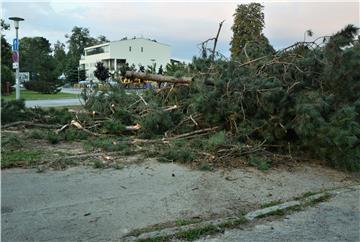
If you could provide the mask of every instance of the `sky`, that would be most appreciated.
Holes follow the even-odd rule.
[[[20,23],[19,37],[30,37],[41,36],[47,38],[52,44],[57,41],[66,42],[65,34],[69,34],[74,26],[89,28],[91,36],[105,35],[109,40],[118,40],[124,37],[143,37],[153,39],[171,45],[172,58],[183,60],[191,60],[194,55],[199,55],[199,48],[198,44],[207,39],[215,36],[220,22],[225,20],[219,39],[218,49],[224,56],[230,56],[229,45],[232,35],[231,27],[233,23],[233,15],[238,4],[249,2],[247,1],[191,1],[187,0],[180,2],[175,0],[161,1],[79,1],[64,0],[60,1],[36,1],[20,2],[15,0],[9,1],[4,0],[1,4],[1,18],[7,20],[12,16],[22,17],[26,20]],[[265,23],[264,34],[276,49],[283,48],[304,39],[304,32],[310,28],[314,33],[313,38],[334,33],[350,23],[360,27],[359,1],[346,2],[342,1],[281,1],[260,1],[264,5]],[[15,36],[15,30],[12,28],[4,33],[7,39],[11,41]]]

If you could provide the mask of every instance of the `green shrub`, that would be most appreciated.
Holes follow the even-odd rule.
[[[213,169],[209,163],[205,161],[203,161],[203,163],[202,161],[198,167],[199,170],[204,171],[212,171]]]
[[[36,139],[46,139],[47,137],[46,132],[42,131],[44,130],[34,129],[36,130],[32,130],[29,134],[29,138]]]
[[[61,139],[59,135],[52,131],[49,131],[47,134],[47,139],[51,144],[55,144],[59,143]]]
[[[36,164],[42,156],[44,152],[37,150],[33,150],[31,151],[18,151],[2,152],[1,168],[9,168],[16,167],[31,166]]]
[[[107,132],[113,134],[120,134],[125,131],[125,127],[120,121],[112,120],[107,120],[106,122],[105,120],[104,126]]]
[[[25,103],[23,99],[20,100],[6,101],[2,99],[1,102],[1,120],[2,124],[5,124],[17,121],[24,120],[29,120],[32,116],[28,116],[26,112]]]
[[[142,118],[141,123],[140,123],[142,128],[141,131],[144,138],[151,138],[155,136],[162,135],[168,130],[175,126],[171,116],[170,112],[166,112],[161,110],[154,110],[152,111]]]
[[[61,136],[63,137],[61,138],[67,141],[84,140],[88,138],[89,136],[89,134],[83,131],[76,128],[74,128],[70,127],[64,131],[63,132]]]
[[[24,146],[24,142],[23,141],[18,135],[9,133],[11,134],[9,134],[4,135],[1,139],[1,149],[4,150],[13,150],[21,148]]]
[[[101,169],[105,168],[105,164],[100,160],[95,160],[93,163],[93,168],[97,169]]]
[[[35,80],[31,80],[24,83],[24,87],[28,90],[30,90],[38,92],[45,94],[53,94],[57,93],[61,91],[61,87],[63,83],[60,81],[55,80],[51,81]]]
[[[162,155],[162,157],[169,161],[176,162],[184,163],[188,163],[194,161],[196,158],[195,154],[190,150],[188,148],[172,147],[173,148],[168,148]],[[164,159],[160,160],[163,161],[164,161]]]
[[[249,164],[254,166],[258,168],[259,170],[264,171],[268,170],[270,168],[272,161],[268,159],[265,157],[263,157],[255,155],[251,155],[249,158]]]
[[[13,90],[12,86],[15,84],[15,77],[13,71],[7,66],[2,64],[1,67],[1,93],[4,94],[5,94],[7,86],[7,81],[9,84],[9,88],[10,94]]]
[[[120,151],[128,149],[128,145],[127,144],[120,141],[110,139],[102,138],[97,138],[99,139],[95,139],[89,140],[90,145],[96,148],[100,148],[106,151]]]
[[[225,144],[226,140],[225,131],[222,131],[218,132],[209,137],[209,139],[205,141],[205,148],[208,149],[212,150],[216,148],[216,147],[220,145]]]

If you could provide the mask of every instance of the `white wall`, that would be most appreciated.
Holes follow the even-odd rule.
[[[155,62],[157,70],[162,64],[164,70],[166,65],[170,62],[170,46],[142,38],[138,38],[136,39],[122,40],[118,41],[114,41],[109,43],[109,53],[104,53],[86,56],[83,56],[83,59],[80,60],[80,65],[84,64],[85,66],[87,77],[94,80],[93,72],[96,68],[95,67],[95,63],[106,59],[126,59],[126,62],[131,66],[133,63],[137,69],[140,64],[144,66],[145,68],[149,65],[153,65]],[[129,51],[129,47],[131,47],[131,51]],[[140,51],[142,47],[143,51]]]
[[[156,63],[157,69],[161,64],[165,69],[166,64],[170,62],[170,57],[171,55],[170,50],[170,46],[163,44],[140,38],[136,39],[132,39],[119,41],[115,41],[110,43],[110,54],[111,58],[125,59],[129,65],[135,64],[137,68],[139,64],[143,65],[145,68],[149,65]],[[141,47],[143,47],[143,52],[141,52]],[[129,51],[129,47],[131,47],[131,51]],[[154,59],[154,61],[151,60]]]

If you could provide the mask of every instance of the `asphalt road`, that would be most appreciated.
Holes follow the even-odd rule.
[[[335,242],[345,241],[354,242],[360,241],[360,190],[350,191],[352,192],[340,193],[326,202],[320,203],[313,207],[309,207],[303,211],[288,215],[284,219],[266,222],[243,230],[236,229],[227,231],[223,234],[219,234],[215,236],[201,239],[197,242],[227,242],[250,241],[258,242],[265,241],[312,241]]]
[[[82,89],[80,88],[64,88],[64,86],[61,90],[61,92],[65,93],[76,94],[81,94]]]
[[[50,107],[69,106],[76,106],[81,105],[80,99],[76,98],[77,99],[62,99],[44,100],[33,100],[25,101],[25,103],[26,107],[31,108],[36,106],[41,107]]]
[[[249,170],[237,169],[230,171],[203,172],[170,163],[160,163],[149,159],[138,165],[134,164],[119,170],[108,169],[104,170],[80,167],[71,168],[64,171],[47,171],[38,174],[35,169],[10,169],[1,171],[1,200],[2,218],[1,231],[2,241],[101,241],[118,240],[132,229],[145,227],[153,224],[189,218],[194,216],[225,215],[240,210],[252,209],[251,206],[281,199],[285,200],[309,191],[317,191],[321,189],[342,186],[346,175],[332,170],[307,166],[298,168],[293,171],[279,170],[271,170],[266,173],[253,169]],[[312,231],[321,230],[322,235],[330,232],[328,231],[348,228],[344,233],[345,238],[355,238],[354,232],[346,232],[354,229],[358,218],[356,214],[356,193],[342,198],[333,205],[311,208],[308,219],[306,214],[278,225],[273,225],[278,236],[287,229],[289,237],[292,226],[286,226],[286,223],[301,224],[308,222],[292,232],[308,234]],[[265,228],[258,228],[260,236],[270,232],[269,226]],[[241,236],[234,232],[233,236],[229,235],[226,239],[230,241],[239,241],[236,236]],[[322,213],[326,213],[327,217],[317,216]],[[332,226],[325,225],[333,219]]]

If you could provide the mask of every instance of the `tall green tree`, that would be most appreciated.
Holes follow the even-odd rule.
[[[15,78],[14,74],[12,70],[12,53],[10,44],[9,44],[5,38],[4,31],[9,30],[10,26],[10,25],[5,22],[5,21],[1,19],[1,93],[5,93],[7,88],[6,89],[7,81],[11,86],[15,84]]]
[[[67,81],[72,82],[76,82],[78,79],[78,74],[80,74],[80,81],[85,79],[83,70],[78,73],[79,61],[84,52],[84,48],[95,45],[103,43],[110,42],[105,36],[101,35],[96,38],[91,37],[89,29],[81,27],[75,26],[69,35],[65,35],[69,49],[67,56],[67,61],[65,65],[65,74]]]
[[[264,52],[262,53],[255,53],[257,55],[265,54],[274,50],[270,45],[269,42],[262,32],[265,25],[264,19],[263,6],[259,3],[250,3],[248,4],[242,4],[238,5],[234,15],[234,23],[232,27],[233,35],[231,42],[230,41],[231,47],[230,49],[232,58],[238,58],[242,53],[246,45],[247,52]],[[250,54],[254,55],[254,53]]]
[[[65,72],[66,62],[67,57],[66,55],[65,48],[65,44],[60,42],[61,41],[57,41],[54,45],[53,53],[55,65],[56,65],[55,69],[55,73],[57,77],[58,77]]]
[[[52,55],[51,44],[46,38],[42,37],[25,37],[20,40],[21,52],[20,59],[21,67],[22,71],[30,72],[30,79],[33,80],[52,81],[56,80],[55,63]]]
[[[52,55],[52,51],[50,42],[44,37],[25,37],[20,39],[21,53],[20,57],[21,67],[22,71],[30,72],[30,81],[24,83],[25,87],[30,90],[37,91],[43,93],[55,93],[60,91],[60,87],[62,84],[58,81],[56,71],[56,65],[54,59]]]

